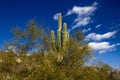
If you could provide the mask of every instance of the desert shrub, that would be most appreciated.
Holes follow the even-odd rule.
[[[8,50],[8,52],[0,51],[0,79],[3,80],[120,80],[119,73],[120,75],[120,72],[117,71],[112,69],[109,65],[101,63],[99,64],[88,66],[86,66],[84,65],[86,61],[87,61],[91,58],[92,54],[90,49],[87,43],[85,41],[84,43],[84,38],[82,35],[81,31],[76,31],[73,36],[71,36],[65,46],[66,47],[60,48],[58,48],[58,44],[57,46],[55,42],[52,46],[51,37],[48,35],[40,28],[38,28],[35,22],[32,22],[28,24],[28,26],[27,30],[23,31],[22,31],[18,28],[14,28],[13,30],[14,36],[14,40],[9,44],[16,47],[16,49],[18,52],[16,55],[15,52],[11,50]],[[39,50],[35,52],[31,52],[36,49],[38,49]],[[30,50],[31,54],[27,54]],[[22,42],[21,40],[22,38]]]

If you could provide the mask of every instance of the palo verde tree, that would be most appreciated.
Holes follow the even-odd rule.
[[[43,38],[43,30],[40,26],[39,28],[35,20],[30,20],[32,21],[28,22],[26,26],[27,26],[26,30],[20,30],[20,28],[18,27],[11,28],[13,29],[11,30],[13,34],[13,36],[14,36],[12,40],[8,46],[10,45],[11,46],[15,46],[15,48],[16,52],[21,53],[26,53],[27,51],[31,51],[35,49],[37,44],[39,44],[43,41],[41,41]]]

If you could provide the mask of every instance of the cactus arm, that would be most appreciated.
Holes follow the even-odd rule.
[[[58,30],[61,31],[62,27],[62,16],[60,12],[58,15]]]
[[[55,42],[54,33],[54,31],[51,31],[51,41],[52,43]]]
[[[65,45],[67,41],[67,37],[68,37],[67,33],[66,29],[67,31],[67,24],[65,23],[64,22],[63,26],[62,39],[62,46],[66,46]]]

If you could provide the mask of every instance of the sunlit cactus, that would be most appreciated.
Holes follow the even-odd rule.
[[[54,31],[51,31],[51,42],[54,43],[55,42]]]
[[[62,27],[62,14],[60,12],[58,15],[58,30],[61,31]]]
[[[60,12],[58,15],[58,24],[57,37],[57,46],[59,50],[61,47],[61,35],[62,23],[62,16]]]
[[[66,32],[67,30],[66,31],[67,27],[67,23],[64,23],[63,26],[63,32]]]
[[[62,46],[66,46],[65,45],[67,41],[68,36],[68,32],[66,31],[67,27],[67,24],[65,23],[64,22],[63,26],[62,39]]]
[[[69,38],[69,32],[67,30],[67,23],[64,23],[62,28],[62,14],[60,12],[58,15],[58,28],[57,33],[56,44],[56,48],[59,53],[62,48],[63,50],[63,46],[64,48]],[[52,45],[55,41],[55,36],[54,38],[55,34],[54,36],[54,31],[51,31],[51,39]]]
[[[55,40],[54,31],[51,31],[51,45],[52,51],[56,51],[56,44]]]
[[[60,50],[61,47],[61,31],[58,30],[57,33],[57,45]]]

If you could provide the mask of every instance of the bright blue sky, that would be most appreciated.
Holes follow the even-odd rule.
[[[47,28],[56,30],[57,28],[57,24],[56,15],[58,12],[62,12],[63,17],[63,21],[68,23],[68,29],[71,31],[82,29],[85,36],[85,39],[89,44],[94,51],[95,59],[100,59],[104,62],[109,64],[114,67],[120,66],[120,36],[120,1],[118,0],[25,0],[0,0],[0,45],[2,45],[2,42],[5,40],[9,40],[12,36],[11,32],[10,31],[11,27],[18,26],[23,29],[25,28],[26,21],[28,21],[34,18],[40,23],[44,22]]]

